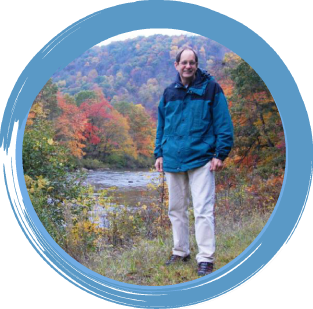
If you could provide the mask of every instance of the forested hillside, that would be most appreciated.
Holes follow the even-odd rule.
[[[83,100],[80,98],[93,94],[88,92],[96,87],[100,87],[108,101],[113,105],[117,102],[124,101],[142,105],[155,117],[156,106],[165,87],[172,83],[176,73],[173,63],[177,52],[180,47],[186,44],[194,48],[199,53],[199,66],[207,70],[219,80],[224,56],[229,50],[216,42],[201,36],[176,36],[154,35],[147,37],[139,37],[123,41],[113,42],[108,45],[93,47],[72,62],[65,68],[55,73],[52,78],[61,92],[78,96],[78,104]],[[83,91],[88,93],[78,94]]]
[[[235,145],[226,164],[234,170],[254,170],[256,174],[266,178],[270,175],[282,175],[285,161],[285,150],[284,135],[280,117],[275,103],[268,89],[260,77],[245,61],[225,47],[207,38],[199,36],[174,36],[155,35],[147,37],[139,37],[102,46],[94,46],[63,69],[55,73],[52,78],[37,96],[32,108],[29,121],[31,130],[32,118],[44,118],[53,131],[53,141],[65,146],[73,157],[82,160],[101,162],[110,166],[145,167],[152,166],[157,105],[164,88],[172,82],[176,75],[174,65],[175,57],[179,48],[187,44],[195,49],[199,56],[199,66],[209,71],[221,85],[227,98],[235,129]]]

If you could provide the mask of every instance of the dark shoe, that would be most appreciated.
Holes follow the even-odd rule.
[[[180,261],[185,262],[189,261],[190,259],[190,255],[188,255],[184,257],[176,255],[172,255],[169,260],[164,264],[167,266],[168,266],[172,264]]]
[[[207,262],[200,262],[198,265],[198,275],[200,276],[204,276],[212,273],[213,269],[213,263]]]

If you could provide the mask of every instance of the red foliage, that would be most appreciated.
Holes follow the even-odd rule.
[[[73,104],[67,103],[64,97],[61,93],[58,93],[57,98],[59,108],[62,110],[62,114],[57,120],[57,125],[56,123],[57,131],[57,136],[63,143],[67,145],[73,155],[77,157],[81,157],[84,153],[82,149],[86,146],[81,142],[85,141],[84,131],[85,131],[87,123],[87,118],[84,112],[80,111],[80,110],[77,106]]]
[[[87,138],[88,142],[95,145],[100,143],[101,139],[97,133],[100,133],[100,128],[104,121],[113,117],[111,112],[113,108],[105,98],[101,89],[96,87],[94,90],[97,95],[97,99],[89,99],[82,103],[79,108],[85,115],[88,119],[88,123],[85,130],[84,135]]]

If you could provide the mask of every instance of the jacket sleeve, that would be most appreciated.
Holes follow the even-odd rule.
[[[164,95],[163,95],[159,103],[158,110],[158,119],[156,135],[155,146],[154,155],[156,159],[163,156],[161,145],[162,140],[163,136],[165,120],[164,115],[165,117],[164,106]]]
[[[216,83],[215,88],[214,95],[214,99],[212,109],[213,125],[213,129],[216,140],[216,145],[214,157],[215,157],[223,161],[226,159],[233,145],[234,136],[233,131],[233,126],[230,115],[226,98],[221,87]]]

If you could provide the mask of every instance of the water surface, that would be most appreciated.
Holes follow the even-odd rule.
[[[112,197],[113,195],[112,204],[112,210],[116,204],[119,208],[126,207],[132,211],[136,211],[136,209],[139,205],[148,204],[152,202],[157,202],[159,194],[157,190],[151,190],[151,184],[155,187],[162,181],[159,172],[153,172],[146,170],[135,171],[107,170],[96,170],[94,171],[88,171],[84,184],[93,186],[95,191],[95,195],[98,195],[98,192],[104,189],[109,189],[108,194]],[[94,222],[98,222],[101,227],[106,226],[110,223],[106,219],[106,211],[101,206],[96,205],[90,213],[91,217],[90,219]]]

